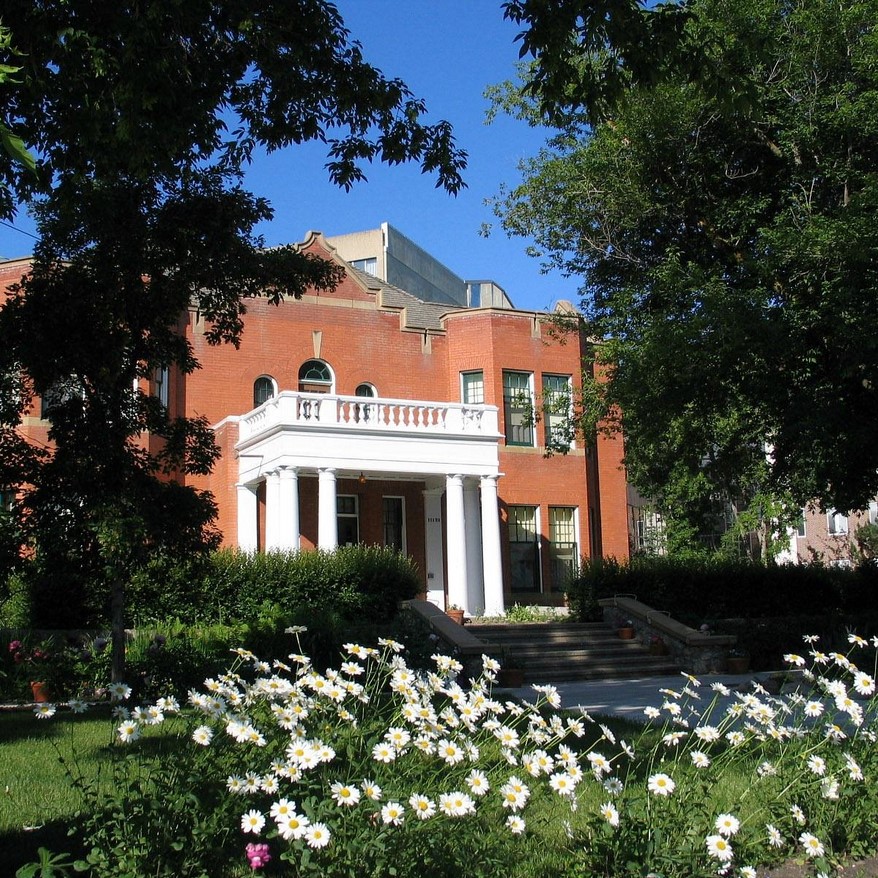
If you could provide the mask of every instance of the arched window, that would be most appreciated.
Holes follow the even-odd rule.
[[[355,390],[355,395],[359,397],[364,397],[375,398],[377,394],[375,387],[368,383],[360,383]]]
[[[318,360],[308,360],[299,369],[299,391],[315,393],[331,393],[333,381],[331,371],[325,362]]]
[[[276,386],[273,378],[269,376],[261,376],[254,381],[253,394],[253,403],[255,408],[259,406],[276,395]]]

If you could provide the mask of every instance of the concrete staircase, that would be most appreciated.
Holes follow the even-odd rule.
[[[549,682],[591,679],[622,679],[646,676],[676,674],[680,669],[670,656],[653,656],[647,648],[636,640],[621,640],[613,628],[603,623],[558,623],[492,624],[467,624],[466,631],[495,648],[487,650],[496,655],[501,647],[503,664],[510,667],[514,664],[523,667],[526,682]]]

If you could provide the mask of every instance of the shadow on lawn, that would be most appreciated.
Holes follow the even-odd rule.
[[[0,711],[0,744],[5,744],[24,739],[43,740],[57,739],[70,734],[69,724],[90,723],[97,719],[109,720],[111,708],[107,705],[99,705],[82,714],[75,714],[65,709],[59,709],[55,716],[48,719],[38,719],[30,709]]]
[[[17,869],[27,864],[38,860],[38,848],[43,847],[55,853],[69,853],[72,859],[84,858],[85,850],[80,841],[74,837],[67,836],[70,824],[63,820],[56,820],[37,827],[0,833],[0,874],[6,878],[14,878]]]

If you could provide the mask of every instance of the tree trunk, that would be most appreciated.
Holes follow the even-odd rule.
[[[111,592],[111,682],[124,682],[125,672],[125,650],[126,644],[124,622],[124,588],[123,581],[118,575],[113,577]]]

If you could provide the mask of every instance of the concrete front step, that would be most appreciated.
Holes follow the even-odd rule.
[[[502,649],[504,662],[508,667],[513,664],[523,667],[527,682],[546,682],[579,679],[620,679],[677,673],[679,667],[666,656],[654,656],[638,641],[620,639],[612,628],[602,623],[532,623],[534,624],[492,625],[475,624],[466,626],[474,636],[495,648]]]

